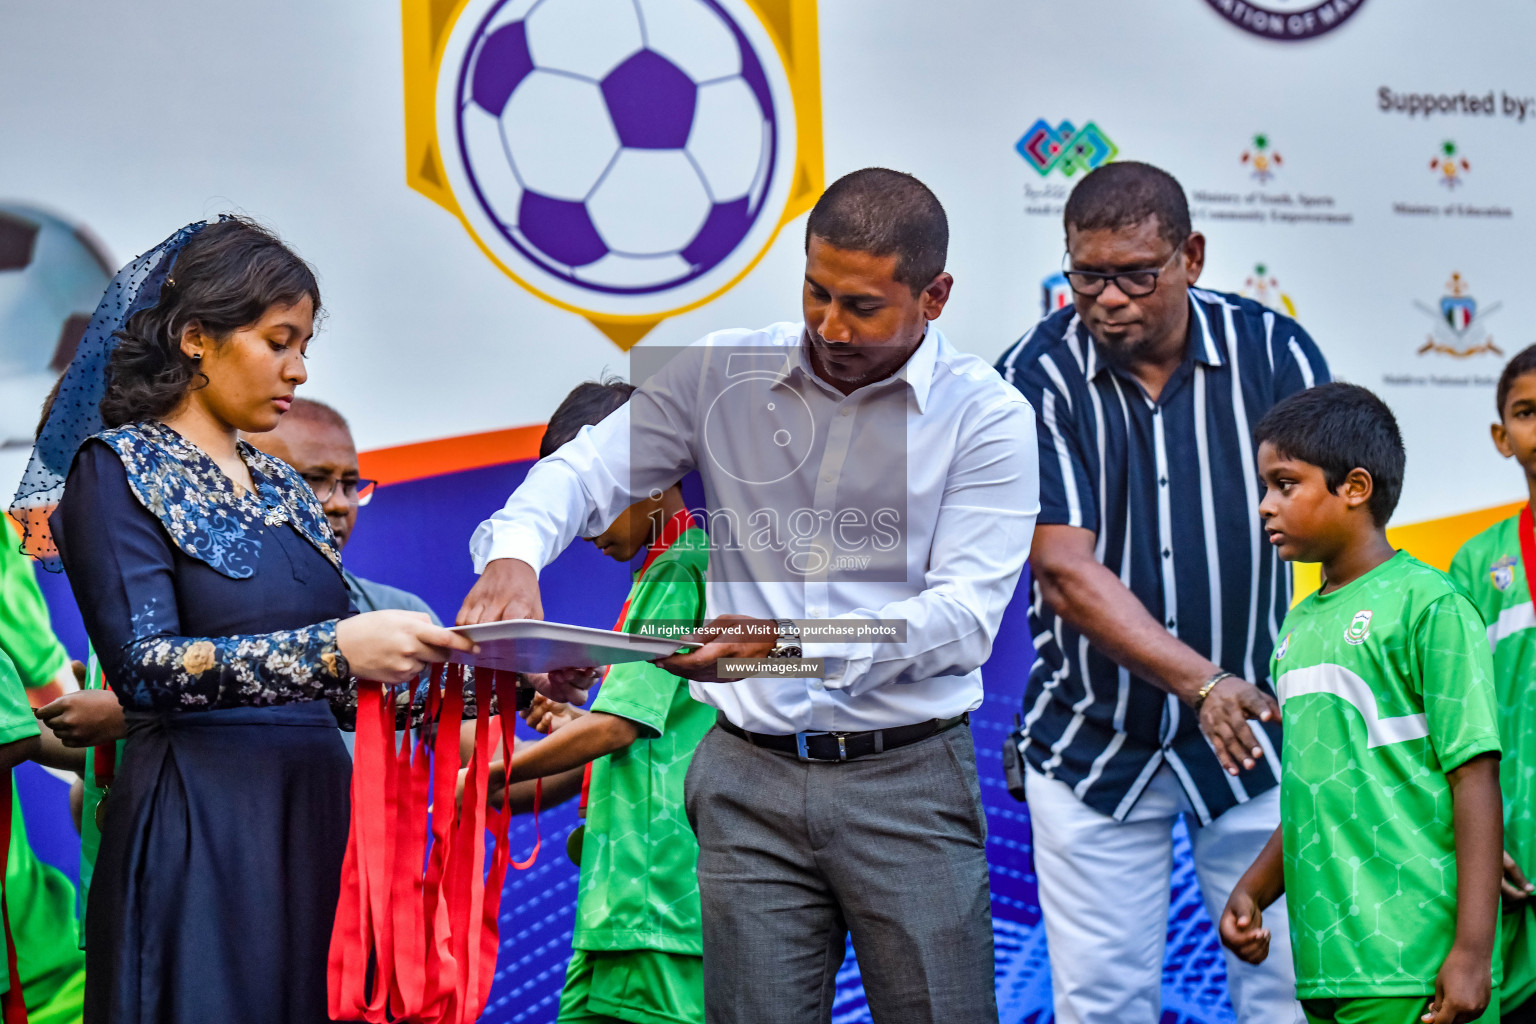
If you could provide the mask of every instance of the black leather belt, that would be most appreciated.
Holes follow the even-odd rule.
[[[717,714],[717,724],[722,730],[760,747],[792,755],[803,761],[837,762],[850,760],[911,744],[969,722],[968,712],[954,718],[931,720],[908,726],[861,732],[805,732],[793,734],[764,734],[748,732],[728,721],[723,714]]]

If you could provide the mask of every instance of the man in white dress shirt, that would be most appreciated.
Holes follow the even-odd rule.
[[[828,1021],[845,938],[851,932],[872,1014],[878,1023],[996,1021],[985,826],[967,717],[982,701],[981,671],[1029,550],[1039,499],[1034,415],[1026,401],[980,358],[959,353],[933,325],[950,297],[945,211],[930,191],[909,174],[866,168],[834,182],[808,217],[802,322],[714,334],[670,355],[623,408],[537,464],[504,507],[476,531],[470,547],[480,578],[457,616],[460,624],[542,615],[536,574],[577,536],[594,536],[635,500],[698,469],[704,481],[711,548],[704,647],[660,662],[692,682],[692,696],[719,709],[718,724],[699,745],[687,780],[686,807],[699,840],[707,1017],[714,1024],[805,1024]],[[718,659],[793,656],[798,646],[803,674],[722,679]]]

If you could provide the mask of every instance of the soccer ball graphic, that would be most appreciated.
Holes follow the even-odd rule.
[[[762,225],[782,159],[774,90],[757,47],[718,0],[503,0],[492,4],[465,40],[454,89],[456,139],[445,139],[445,158],[466,191],[454,189],[485,240],[527,274],[528,264],[564,285],[562,298],[589,296],[605,307],[623,296],[655,296],[710,276]]]
[[[45,396],[69,361],[112,276],[111,262],[100,243],[86,230],[43,210],[17,203],[0,203],[0,446],[30,449]]]

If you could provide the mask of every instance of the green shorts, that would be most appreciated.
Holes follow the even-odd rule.
[[[560,1001],[558,1024],[704,1024],[702,957],[650,950],[594,951],[576,949],[572,955]]]
[[[27,1013],[29,1024],[81,1024],[83,1017],[83,1004],[85,972],[83,968],[76,972],[43,1004],[29,1008]]]
[[[1500,986],[1505,1005],[1512,1010],[1527,1004],[1536,997],[1536,910],[1527,904],[1514,912],[1506,912],[1501,915],[1501,940],[1504,975]]]
[[[1305,999],[1301,1001],[1309,1024],[1419,1024],[1432,998],[1425,996],[1404,997],[1372,997]],[[1499,990],[1495,987],[1488,1009],[1476,1020],[1481,1024],[1498,1024],[1500,1018],[1499,1001]]]

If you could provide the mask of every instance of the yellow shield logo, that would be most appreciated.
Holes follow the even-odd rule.
[[[455,215],[488,259],[530,292],[586,318],[626,350],[665,317],[700,306],[733,287],[758,263],[784,224],[810,207],[824,187],[815,0],[403,0],[406,172],[409,185]]]

